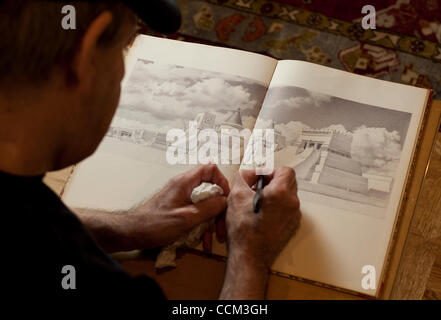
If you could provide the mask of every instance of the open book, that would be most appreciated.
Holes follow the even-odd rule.
[[[273,148],[275,166],[292,166],[296,171],[303,220],[297,234],[284,249],[272,267],[272,271],[372,296],[378,296],[392,237],[430,96],[430,91],[361,76],[301,61],[278,61],[269,57],[247,52],[145,36],[139,36],[127,55],[125,76],[120,104],[107,135],[94,155],[77,166],[63,195],[65,203],[72,208],[90,208],[114,211],[130,209],[154,194],[172,177],[191,168],[196,164],[172,164],[166,160],[166,152],[173,143],[166,138],[171,129],[189,132],[189,123],[196,124],[198,130],[244,129],[269,128],[274,130]],[[241,167],[240,160],[218,165],[231,184],[234,173]],[[226,255],[225,245],[214,242],[214,254]],[[370,282],[362,279],[370,273]]]

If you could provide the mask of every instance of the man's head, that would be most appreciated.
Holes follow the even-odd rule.
[[[14,158],[24,159],[23,153],[31,152],[35,162],[45,162],[45,170],[60,168],[81,160],[93,153],[107,130],[119,101],[120,93],[120,83],[124,74],[123,52],[134,36],[137,18],[133,11],[120,1],[70,1],[76,10],[76,30],[63,30],[61,23],[63,17],[62,8],[67,3],[62,1],[16,0],[2,0],[0,5],[0,145],[4,151],[0,158],[0,171],[7,151]],[[33,164],[28,164],[28,174],[37,173],[38,169],[30,169]],[[45,159],[51,151],[53,159]],[[23,151],[23,144],[28,149]]]

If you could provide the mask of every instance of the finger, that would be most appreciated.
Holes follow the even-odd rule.
[[[220,186],[223,190],[225,195],[228,195],[230,191],[228,181],[216,165],[211,164],[204,165],[198,166],[184,173],[180,181],[186,189],[189,197],[191,194],[192,190],[198,186],[203,182],[208,182],[216,184]]]
[[[216,237],[219,242],[222,243],[226,241],[226,229],[225,214],[221,214],[223,215],[218,216],[216,223]]]
[[[197,203],[198,204],[188,205],[193,209],[189,211],[193,213],[192,215],[191,220],[193,225],[197,225],[219,215],[221,213],[226,209],[227,203],[226,197],[222,196],[215,196],[217,197],[210,198],[201,202]]]
[[[294,172],[294,176],[293,183],[291,187],[293,190],[296,195],[298,191],[298,188],[296,174],[295,169]]]
[[[240,170],[238,174],[239,177],[241,182],[249,186],[250,187],[254,185],[257,181],[258,177],[256,174],[255,170]]]
[[[228,195],[230,191],[228,180],[226,178],[220,170],[217,165],[213,164],[209,164],[209,165],[202,166],[201,183],[204,182],[208,182],[216,184],[222,188],[224,192],[224,195]]]
[[[270,173],[272,174],[265,175],[263,176],[264,178],[264,185],[268,185],[270,182],[274,177],[274,170]]]
[[[203,251],[207,253],[211,253],[212,251],[212,230],[210,229],[204,233],[202,242],[203,246]]]
[[[295,194],[297,193],[297,188],[295,176],[295,173],[293,169],[289,167],[280,167],[282,168],[277,168],[274,172],[273,178],[267,186],[263,190],[264,198],[268,196],[274,195],[278,195],[282,193]]]
[[[291,188],[294,184],[296,180],[295,177],[295,173],[293,168],[289,167],[282,167],[274,169],[273,177],[271,180],[269,184],[278,185],[280,185]]]
[[[257,175],[255,170],[240,170],[238,174],[242,177],[242,182],[243,184],[248,186],[254,191],[255,191],[257,186],[257,182],[259,175]],[[266,185],[272,180],[274,172],[270,173],[272,174],[267,175],[263,175],[264,181],[263,179],[263,184]]]

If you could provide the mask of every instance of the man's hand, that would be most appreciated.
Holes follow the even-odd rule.
[[[158,247],[172,243],[197,225],[212,218],[217,216],[225,210],[227,202],[226,198],[230,192],[228,182],[216,165],[210,164],[196,167],[171,179],[167,185],[149,200],[135,209],[125,213],[117,214],[98,212],[87,210],[76,210],[77,214],[84,224],[92,233],[97,242],[108,252],[123,251],[138,249],[148,249]],[[203,182],[217,183],[224,191],[224,195],[211,198],[193,205],[190,197],[193,189]],[[225,238],[224,223],[216,225],[219,239]]]
[[[253,211],[253,198],[255,193],[253,188],[258,178],[254,170],[245,170],[237,172],[228,200],[228,207],[226,217],[228,248],[227,270],[223,289],[220,298],[229,299],[263,299],[265,291],[269,269],[280,252],[294,233],[299,224],[301,216],[299,200],[297,196],[297,186],[294,169],[286,167],[276,168],[272,175],[265,177],[267,185],[263,188],[263,198],[260,211],[256,215]]]
[[[177,176],[170,180],[168,184],[151,199],[129,214],[133,220],[132,226],[131,235],[135,242],[135,246],[139,248],[150,248],[157,247],[172,243],[197,225],[210,219],[217,216],[225,210],[227,203],[226,199],[229,193],[229,188],[228,181],[215,164],[209,164],[194,168],[189,171]],[[224,191],[224,195],[211,198],[196,204],[192,204],[191,197],[192,190],[203,182],[208,182],[218,184]],[[219,230],[220,237],[226,233]],[[222,227],[222,223],[218,226]]]

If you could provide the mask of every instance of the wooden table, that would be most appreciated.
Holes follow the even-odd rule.
[[[390,297],[394,299],[441,299],[441,133],[438,133],[430,159],[429,165],[426,169],[426,174],[407,238],[392,286]],[[210,258],[201,254],[187,253],[181,257],[178,262],[179,267],[173,270],[159,273],[155,271],[153,259],[136,253],[127,253],[116,256],[130,274],[146,274],[156,279],[170,299],[216,299],[222,286],[225,262],[221,260]],[[307,283],[271,275],[267,295],[268,299],[360,299],[358,297],[331,289],[323,288]],[[45,181],[53,190],[59,194],[70,172],[71,168],[47,174]],[[441,101],[434,101],[432,107],[441,109]]]

